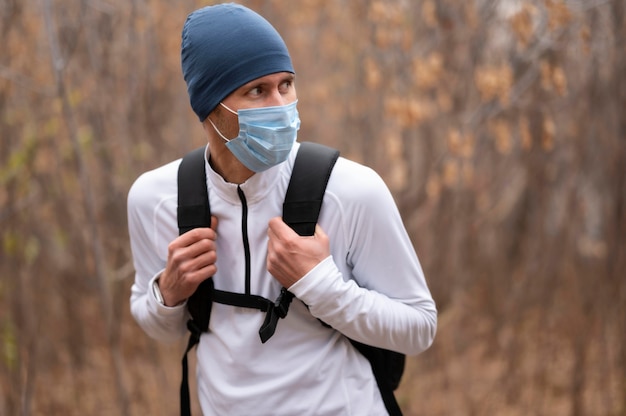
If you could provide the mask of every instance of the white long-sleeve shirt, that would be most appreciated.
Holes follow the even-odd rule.
[[[342,334],[364,343],[412,355],[422,352],[431,345],[436,331],[437,312],[417,257],[388,188],[373,170],[340,157],[329,180],[318,223],[329,236],[331,255],[288,289],[295,295],[286,318],[279,320],[275,334],[263,345],[258,333],[266,314],[257,310],[213,303],[209,332],[203,334],[197,348],[197,374],[199,399],[204,415],[382,415],[386,412],[368,362]],[[162,341],[174,341],[186,334],[187,312],[185,306],[165,307],[157,301],[151,289],[153,280],[165,269],[168,244],[177,237],[177,160],[140,176],[130,190],[128,200],[129,228],[136,275],[131,296],[131,311],[137,322],[151,336]],[[253,176],[241,185],[247,208],[247,230],[251,255],[250,293],[274,300],[282,287],[266,270],[268,221],[282,214],[282,205],[299,144],[296,144],[286,162]],[[244,245],[242,231],[242,203],[237,185],[225,182],[205,161],[211,213],[217,217],[217,272],[213,279],[216,289],[240,293],[245,292]],[[328,324],[335,329],[324,327],[319,320]]]

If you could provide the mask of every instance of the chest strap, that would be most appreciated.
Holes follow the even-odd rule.
[[[286,317],[289,309],[290,304],[294,296],[293,294],[283,287],[278,297],[274,302],[261,296],[244,294],[224,291],[214,289],[212,296],[213,301],[219,303],[239,307],[254,308],[266,313],[265,319],[259,331],[259,335],[262,343],[265,343],[274,333],[278,324],[278,320]]]
[[[259,331],[259,335],[262,343],[264,343],[273,336],[277,326],[278,320],[286,317],[292,300],[294,295],[283,287],[275,302],[261,296],[224,291],[213,288],[211,295],[211,301],[218,303],[238,307],[245,307],[259,310],[266,313],[265,319]],[[191,332],[200,335],[202,331],[195,324],[193,320],[189,320],[188,327]]]

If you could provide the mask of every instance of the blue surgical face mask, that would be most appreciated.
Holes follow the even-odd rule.
[[[210,119],[208,119],[215,130],[226,142],[226,146],[242,164],[252,171],[259,172],[266,170],[286,160],[293,146],[300,126],[300,120],[296,106],[298,101],[282,106],[278,106],[242,109],[235,112],[222,103],[219,104],[232,113],[238,115],[240,129],[238,136],[232,139],[227,139],[217,128]]]

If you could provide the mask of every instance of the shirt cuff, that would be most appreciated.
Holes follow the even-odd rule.
[[[160,302],[157,298],[154,292],[154,287],[155,281],[159,279],[164,270],[164,269],[156,274],[150,281],[148,287],[148,302],[150,309],[159,315],[166,316],[174,315],[179,314],[181,309],[185,307],[187,302],[185,301],[177,305],[173,306],[167,306]]]
[[[341,275],[333,260],[332,256],[328,256],[317,265],[299,280],[287,289],[307,305],[312,306],[316,298],[321,294],[327,293],[328,289],[330,289],[336,281],[336,279],[341,279]]]

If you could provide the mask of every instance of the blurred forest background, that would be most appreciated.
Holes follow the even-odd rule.
[[[421,260],[439,309],[439,331],[433,348],[410,360],[398,396],[406,415],[626,415],[626,2],[622,0],[253,0],[241,2],[264,15],[280,30],[289,46],[297,73],[302,127],[299,138],[338,146],[343,155],[375,168],[391,187]],[[181,156],[204,141],[201,127],[189,107],[179,61],[180,31],[188,12],[212,2],[188,0],[0,0],[0,415],[176,415],[182,345],[162,346],[144,335],[129,315],[129,297],[133,276],[126,225],[126,194],[139,173]]]

